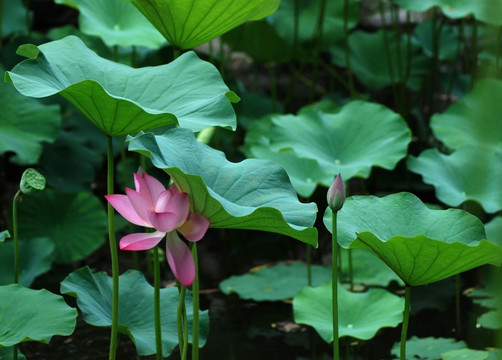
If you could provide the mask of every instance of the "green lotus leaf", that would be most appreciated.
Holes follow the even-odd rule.
[[[394,33],[385,30],[381,30],[371,33],[365,32],[361,30],[357,30],[349,35],[348,40],[350,55],[351,68],[353,72],[362,83],[372,89],[379,89],[397,83],[403,83],[409,88],[413,90],[419,90],[422,86],[423,79],[429,74],[430,68],[430,61],[426,56],[422,54],[419,46],[411,43],[411,61],[408,61],[407,52],[406,50],[408,46],[406,37],[401,37],[399,42],[397,41]],[[346,67],[345,45],[341,41],[330,48],[333,62],[340,66]],[[390,59],[388,57],[385,45],[387,42],[389,47]],[[400,47],[400,58],[398,55],[398,47]]]
[[[337,219],[338,227],[338,242],[344,247],[368,249],[382,260],[407,284],[413,286],[431,283],[485,264],[499,265],[502,261],[502,248],[485,239],[484,225],[476,217],[460,209],[430,210],[415,196],[409,193],[399,193],[380,198],[373,196],[355,196],[347,198],[343,207],[338,213]],[[331,231],[331,211],[328,207],[324,217],[325,226]]]
[[[482,148],[491,151],[496,151],[502,154],[502,122],[499,115],[502,111],[502,81],[491,79],[483,79],[476,83],[472,91],[465,96],[462,100],[452,105],[444,112],[440,114],[435,114],[431,119],[431,127],[436,137],[440,140],[448,147],[452,149],[458,149],[465,146],[470,146]]]
[[[40,237],[49,237],[55,245],[53,260],[59,263],[68,263],[85,258],[102,245],[106,239],[105,235],[107,230],[106,212],[102,203],[97,197],[89,193],[76,193],[64,194],[49,189],[24,197],[18,208],[19,236],[24,239]]]
[[[52,265],[52,257],[55,246],[49,238],[43,237],[26,240],[20,240],[18,244],[19,258],[19,284],[29,288],[36,277],[50,270]],[[14,241],[9,241],[5,243],[0,252],[0,285],[5,285],[13,283],[14,277]]]
[[[317,206],[313,203],[304,204],[299,201],[285,171],[273,163],[266,160],[248,159],[238,163],[229,162],[223,153],[197,141],[191,131],[184,129],[173,129],[160,136],[149,133],[143,133],[130,138],[129,150],[139,152],[144,155],[150,157],[154,166],[164,170],[170,175],[180,190],[190,195],[191,209],[204,215],[211,221],[211,227],[269,231],[286,235],[308,243],[317,247],[317,230],[312,227],[316,219]]]
[[[0,303],[0,346],[8,347],[26,341],[38,341],[47,344],[54,335],[69,335],[73,333],[76,323],[77,311],[66,304],[62,296],[56,295],[44,289],[40,290],[29,289],[16,284],[0,286],[0,297],[2,300]]]
[[[158,29],[171,45],[184,49],[189,49],[205,43],[250,20],[257,20],[265,17],[275,11],[279,5],[279,0],[256,0],[251,2],[246,0],[130,0],[154,26]]]
[[[134,46],[143,46],[156,49],[163,45],[166,42],[164,38],[141,13],[131,3],[120,0],[55,0],[56,3],[73,7],[79,11],[79,28],[84,34],[98,36],[109,46],[113,46],[117,45],[125,47]]]
[[[472,14],[476,19],[489,24],[498,26],[502,25],[502,0],[479,0],[475,1],[467,0],[424,0],[420,1],[412,0],[391,0],[404,9],[412,11],[423,12],[435,7],[439,7],[445,16],[455,19],[463,18]]]
[[[16,154],[9,159],[18,164],[23,165],[35,164],[38,160],[42,152],[42,143],[46,142],[50,143],[54,142],[58,134],[61,122],[61,118],[59,106],[55,105],[44,105],[34,99],[28,99],[17,92],[10,84],[0,83],[0,96],[2,99],[2,110],[0,113],[0,155],[10,151]]]
[[[10,0],[3,5],[3,10],[0,15],[1,19],[1,23],[2,31],[1,33],[4,38],[14,33],[19,32],[27,33],[28,31],[26,17],[26,9],[23,4],[22,0]],[[32,13],[30,10],[29,14],[31,23]]]
[[[432,337],[424,338],[412,337],[406,341],[406,351],[407,359],[440,359],[442,354],[452,350],[464,349],[468,347],[464,341],[458,341],[452,338],[436,338]],[[391,354],[398,358],[400,354],[400,343],[396,343],[391,350]]]
[[[171,124],[175,124],[196,131],[212,126],[221,126],[236,129],[235,115],[230,101],[237,102],[239,98],[225,86],[217,69],[212,65],[199,59],[194,52],[188,52],[166,65],[136,69],[101,58],[86,47],[84,43],[76,37],[70,36],[38,46],[30,45],[20,47],[18,53],[31,56],[6,73],[6,80],[11,81],[21,94],[32,97],[46,97],[59,93],[80,110],[87,118],[108,135],[115,136],[133,134]]]
[[[382,105],[361,101],[351,101],[337,113],[309,112],[303,112],[296,115],[277,115],[272,117],[272,126],[256,127],[246,136],[246,146],[252,156],[255,147],[268,148],[276,152],[293,149],[298,158],[316,160],[320,167],[316,169],[309,164],[308,172],[300,168],[306,165],[304,161],[298,162],[295,166],[291,165],[286,166],[286,170],[291,169],[292,178],[298,178],[303,176],[303,182],[310,183],[321,183],[327,186],[331,185],[334,175],[340,172],[345,180],[355,177],[367,178],[370,174],[372,166],[377,166],[387,169],[393,169],[399,160],[406,156],[408,144],[411,140],[410,131],[402,117]],[[285,159],[279,159],[286,155],[269,156],[271,160],[278,159],[282,165],[286,165]],[[266,155],[266,150],[256,150],[262,154]]]
[[[395,327],[402,322],[402,314],[404,306],[404,299],[382,289],[374,288],[362,293],[350,292],[338,283],[339,337],[349,336],[358,339],[367,340],[373,338],[380,329],[387,327]],[[305,287],[294,297],[293,302],[294,322],[302,324],[312,325],[323,340],[329,343],[333,341],[332,320],[332,284],[328,283],[317,287]]]
[[[45,189],[46,183],[46,179],[41,173],[36,170],[32,168],[28,168],[23,172],[20,183],[20,189],[23,194],[30,194],[34,192],[41,191]]]
[[[423,181],[434,186],[437,199],[450,206],[459,206],[466,201],[471,200],[480,203],[484,210],[489,213],[493,213],[502,209],[502,189],[500,185],[502,181],[502,152],[492,152],[472,147],[463,147],[448,155],[441,154],[437,149],[427,149],[417,157],[410,156],[407,163],[409,170],[422,175]]]
[[[502,246],[502,216],[499,216],[495,217],[489,222],[485,224],[485,228],[487,236],[487,239],[501,246]]]
[[[130,337],[136,347],[137,353],[142,356],[156,354],[155,342],[153,301],[154,289],[146,280],[141,272],[134,270],[129,270],[120,276],[119,303],[119,331]],[[95,326],[110,327],[112,322],[112,278],[103,273],[93,274],[87,266],[70,273],[61,283],[61,293],[75,297],[86,322]],[[179,295],[176,287],[160,288],[161,319],[163,356],[168,356],[178,343],[176,318]],[[209,322],[208,311],[200,311],[200,346],[204,346],[209,330]],[[186,308],[190,335],[191,333],[193,310],[191,296],[187,295],[186,300]],[[191,334],[188,340],[191,341]]]
[[[497,350],[492,351],[476,350],[466,348],[464,349],[459,349],[451,350],[441,354],[441,359],[444,360],[495,360],[500,359],[501,352]]]
[[[295,4],[298,4],[298,41],[302,46],[309,45],[314,45],[316,41],[316,27],[318,22],[319,12],[322,1],[318,0],[303,1],[287,0],[282,0],[277,11],[268,18],[270,22],[280,36],[291,45],[293,45],[295,36]],[[327,1],[324,13],[323,28],[323,32],[321,40],[322,47],[325,48],[334,42],[343,39],[344,35],[344,2],[336,1]],[[350,29],[357,25],[359,18],[359,2],[350,0],[348,11],[348,28]]]
[[[222,281],[219,286],[222,292],[228,295],[235,292],[241,299],[259,301],[276,301],[291,298],[307,285],[307,268],[306,264],[297,262],[292,264],[280,264],[262,268],[242,275],[232,276]],[[318,265],[311,265],[312,277],[312,285],[315,286],[331,281],[331,268],[325,267]]]
[[[459,44],[459,32],[457,27],[456,27],[445,24],[435,31],[439,31],[439,38],[438,53],[437,55],[439,60],[448,61],[454,61],[457,59],[458,53],[462,48],[462,44]],[[435,25],[433,21],[422,21],[416,25],[413,31],[413,41],[422,48],[425,54],[431,58],[435,56],[435,46],[434,42],[436,38],[434,35]]]

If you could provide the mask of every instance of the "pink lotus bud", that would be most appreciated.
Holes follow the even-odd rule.
[[[327,195],[327,202],[332,211],[337,211],[341,209],[345,200],[346,196],[346,191],[345,186],[340,173],[339,173],[335,179],[333,183],[328,190]]]

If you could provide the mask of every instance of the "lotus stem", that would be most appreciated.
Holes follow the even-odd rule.
[[[347,73],[348,82],[350,95],[353,100],[356,95],[355,91],[350,58],[350,50],[348,38],[348,28],[349,6],[349,0],[344,0],[344,18],[343,27],[344,37],[345,57]]]
[[[186,360],[186,343],[188,343],[188,335],[185,336],[184,326],[186,325],[186,314],[184,317],[185,301],[186,287],[183,286],[177,281],[179,292],[179,299],[177,309],[177,328],[179,347],[180,352],[182,360]]]
[[[349,273],[349,277],[350,291],[354,292],[354,287],[353,270],[352,253],[352,249],[348,249],[348,261]]]
[[[338,273],[337,254],[338,250],[337,233],[337,211],[332,211],[332,311],[333,345],[333,360],[339,360],[339,346],[338,323]]]
[[[195,277],[192,286],[193,310],[192,338],[192,360],[199,360],[199,277],[198,262],[197,245],[194,241],[191,245],[191,249],[192,255],[194,261],[195,269]]]
[[[406,347],[407,333],[409,321],[410,312],[411,294],[411,286],[406,284],[405,289],[405,301],[403,313],[403,319],[401,335],[400,348],[400,360],[406,360]]]
[[[456,287],[455,292],[456,292],[455,301],[455,312],[456,324],[457,336],[460,336],[462,332],[461,323],[461,305],[460,307],[461,293],[460,274],[456,274],[455,279],[456,283]]]
[[[326,12],[325,10],[327,5],[327,0],[321,0],[320,5],[316,27],[315,33],[316,39],[316,43],[314,53],[314,64],[312,82],[311,88],[310,101],[313,101],[316,91],[316,86],[318,78],[318,73],[320,58],[319,60],[321,50],[323,30],[323,26]]]
[[[109,353],[109,360],[114,360],[116,357],[118,330],[119,283],[119,275],[118,252],[115,234],[114,219],[114,209],[109,202],[107,206],[108,224],[108,233],[112,270],[112,316],[111,333]],[[113,145],[112,137],[107,134],[107,193],[110,195],[114,193],[114,168]]]
[[[163,360],[162,341],[161,318],[160,305],[160,270],[159,253],[158,246],[155,246],[153,250],[154,274],[154,307],[155,329],[156,351],[156,360]]]
[[[311,251],[312,253],[311,246],[312,245],[307,244],[306,246],[307,264],[307,284],[308,286],[312,286],[312,269],[311,267],[312,259]]]

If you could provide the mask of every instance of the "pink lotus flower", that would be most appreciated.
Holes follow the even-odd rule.
[[[180,192],[174,184],[167,190],[162,183],[153,177],[145,173],[141,169],[134,176],[136,190],[126,188],[126,195],[116,194],[105,196],[106,200],[126,219],[133,224],[156,229],[154,232],[129,234],[120,239],[120,249],[134,251],[152,249],[166,236],[166,255],[168,263],[176,278],[185,286],[192,284],[195,276],[195,268],[192,256],[188,247],[180,238],[177,231],[181,233],[186,240],[194,242],[200,240],[205,234],[210,224],[209,220],[200,213],[190,213],[188,194]]]

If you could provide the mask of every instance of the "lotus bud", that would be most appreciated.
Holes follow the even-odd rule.
[[[328,190],[327,195],[327,202],[332,211],[337,211],[341,209],[345,200],[346,196],[346,191],[344,183],[340,173],[339,173],[335,179],[333,183]]]
[[[36,170],[32,168],[27,168],[22,175],[20,183],[20,189],[23,194],[29,194],[38,191],[44,190],[46,183],[45,177]]]

